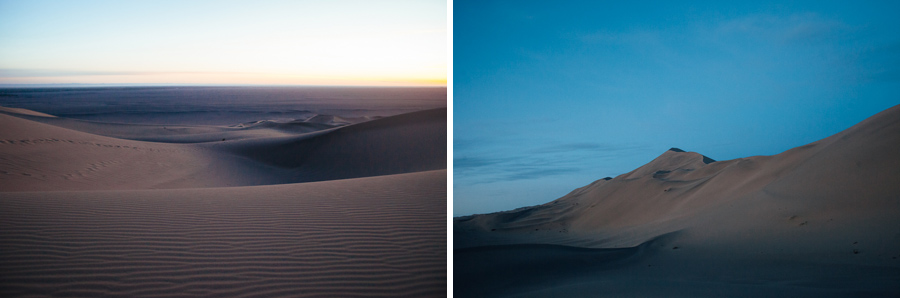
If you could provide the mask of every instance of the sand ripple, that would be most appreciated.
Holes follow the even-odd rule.
[[[445,222],[446,170],[326,182],[252,187],[202,189],[47,193],[4,193],[0,201],[0,261],[0,296],[15,297],[192,296],[261,297],[307,297],[444,296],[446,287],[446,227]]]

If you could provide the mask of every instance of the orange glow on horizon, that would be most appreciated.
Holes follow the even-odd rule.
[[[447,86],[447,81],[446,77],[434,78],[382,77],[312,77],[296,75],[276,74],[213,72],[174,72],[170,73],[151,73],[120,75],[94,75],[18,77],[0,78],[0,84],[148,84],[223,85],[302,85],[350,86]]]

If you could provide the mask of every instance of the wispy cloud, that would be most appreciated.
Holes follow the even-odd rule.
[[[582,42],[592,44],[618,44],[641,45],[650,45],[660,43],[661,33],[660,31],[645,30],[633,30],[635,31],[622,32],[600,31],[577,34],[573,36]]]
[[[603,143],[589,142],[573,142],[575,143],[570,143],[551,145],[546,146],[535,149],[533,152],[538,154],[580,151],[607,152],[625,150],[639,148],[636,146],[616,145]]]
[[[536,179],[581,173],[585,171],[594,170],[600,165],[612,159],[620,158],[644,147],[635,145],[620,145],[590,142],[573,142],[551,145],[512,145],[505,147],[490,147],[494,149],[467,150],[456,150],[454,164],[456,183],[470,185],[508,181]]]
[[[560,175],[567,174],[574,172],[578,172],[584,169],[581,168],[573,167],[551,167],[547,168],[545,167],[543,168],[528,168],[520,169],[517,171],[511,172],[502,179],[497,179],[500,180],[507,181],[531,179],[542,178],[550,176]]]
[[[183,74],[199,74],[210,73],[208,72],[195,72],[173,71],[160,72],[140,71],[107,71],[85,70],[71,70],[49,69],[26,69],[4,68],[0,68],[0,77],[9,78],[45,77],[59,77],[82,76],[117,76],[140,75],[160,75]]]
[[[497,165],[506,162],[513,160],[512,158],[497,158],[475,157],[462,157],[458,158],[454,158],[454,168],[463,170],[473,168],[480,168]]]
[[[819,44],[847,37],[856,29],[840,21],[825,18],[815,13],[805,13],[788,16],[760,15],[753,15],[721,22],[715,27],[714,31],[719,37],[738,36],[796,45],[805,44]]]
[[[894,40],[892,43],[874,47],[870,50],[864,51],[859,55],[858,62],[867,72],[866,77],[874,81],[891,82],[895,82],[900,81],[900,40]]]
[[[675,34],[667,32],[665,28],[653,29],[637,29],[625,31],[600,31],[568,34],[568,38],[574,38],[586,44],[620,45],[638,47],[650,47],[665,46],[674,42],[681,42],[686,39],[691,40],[699,40],[737,37],[748,38],[785,44],[819,44],[833,41],[837,39],[850,37],[857,29],[840,21],[826,18],[815,13],[803,13],[786,16],[781,16],[762,14],[752,15],[720,21],[710,25],[698,25],[689,30]],[[670,39],[673,36],[678,36],[677,40]]]

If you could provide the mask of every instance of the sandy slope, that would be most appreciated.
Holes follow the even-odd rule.
[[[209,146],[223,147],[239,155],[271,165],[293,169],[300,181],[319,181],[441,169],[446,167],[446,137],[442,132],[446,131],[446,108],[410,113],[343,127],[318,134],[312,134],[282,139],[215,144]]]
[[[340,117],[319,117],[310,121],[283,122],[263,121],[234,126],[174,126],[92,122],[61,118],[21,109],[0,109],[0,297],[125,297],[186,296],[257,297],[444,296],[446,285],[446,108],[394,116],[353,124]]]
[[[210,152],[206,155],[201,148],[171,144],[139,142],[112,138],[89,134],[18,118],[0,113],[0,169],[0,191],[82,190],[95,189],[138,189],[151,188],[173,183],[185,186],[220,186],[241,182],[238,176],[234,178],[216,173],[202,173],[223,155]]]
[[[68,119],[51,118],[39,119],[25,115],[0,112],[0,153],[0,191],[74,190],[175,188],[256,185],[320,181],[443,169],[446,165],[446,108],[404,114],[346,126],[318,126],[314,129],[291,129],[298,123],[263,123],[242,129],[207,126],[190,126],[172,127],[107,123],[92,123]],[[116,138],[73,130],[65,126],[117,136]],[[153,138],[154,142],[134,140],[141,138]],[[167,135],[159,130],[172,131]]]
[[[446,290],[446,170],[335,181],[250,187],[135,191],[41,192],[4,193],[0,205],[0,267],[4,268],[0,281],[0,297],[44,296],[65,297],[133,297],[180,296],[258,297],[443,296]]]
[[[638,169],[611,179],[602,179],[547,204],[499,213],[456,218],[454,227],[455,293],[476,296],[605,296],[617,297],[666,296],[714,296],[743,297],[766,296],[873,296],[894,297],[900,294],[900,191],[900,106],[896,106],[826,139],[772,156],[760,156],[717,162],[696,153],[671,150]],[[576,247],[582,249],[580,257],[561,252]],[[519,261],[524,253],[532,260],[542,259],[541,263]],[[482,261],[490,254],[496,254],[492,261]]]
[[[336,116],[324,115],[316,115],[305,119],[283,120],[260,120],[226,126],[196,125],[137,124],[108,122],[100,122],[50,116],[46,117],[30,114],[34,111],[29,111],[25,113],[15,113],[24,110],[20,109],[6,111],[0,106],[0,112],[6,112],[25,119],[91,134],[131,140],[168,143],[194,143],[217,142],[224,140],[236,140],[258,138],[285,137],[369,121],[374,119],[355,119],[359,121],[334,120]]]

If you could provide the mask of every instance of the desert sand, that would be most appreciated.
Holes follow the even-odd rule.
[[[497,213],[454,218],[454,294],[463,297],[900,297],[900,114],[900,106],[895,106],[828,138],[772,156],[757,156],[723,161],[673,148],[638,169],[618,176],[601,179],[546,204]]]
[[[328,114],[305,111],[285,117],[245,119],[267,114],[258,111],[226,113],[214,120],[196,118],[214,112],[165,113],[164,108],[147,117],[106,112],[80,119],[20,108],[0,108],[0,297],[199,297],[269,297],[446,296],[446,108],[394,107],[394,109]],[[230,123],[226,125],[203,124],[203,120]],[[352,99],[336,103],[352,108]],[[128,119],[147,120],[129,124]]]

